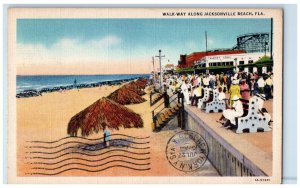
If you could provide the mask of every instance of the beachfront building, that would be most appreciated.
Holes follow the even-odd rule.
[[[272,62],[265,62],[261,63],[260,64],[261,60],[266,60],[269,58],[263,53],[242,53],[238,54],[218,55],[211,55],[205,56],[202,58],[198,60],[194,61],[194,69],[199,72],[207,72],[207,73],[211,71],[215,72],[238,71],[253,72],[266,73],[270,71],[272,71]]]
[[[188,55],[180,55],[177,67],[177,72],[209,72],[213,70],[215,72],[219,72],[237,70],[244,70],[247,72],[255,72],[264,73],[272,70],[273,64],[272,53],[272,38],[269,33],[265,32],[258,33],[249,33],[237,36],[236,43],[235,47],[224,49],[218,49],[199,52],[194,52]]]
[[[166,64],[164,67],[163,71],[166,73],[172,73],[173,72],[175,68],[174,64]]]
[[[221,49],[215,49],[217,50],[212,50],[205,52],[194,52],[188,55],[180,55],[180,59],[178,62],[178,68],[186,68],[193,67],[195,62],[201,59],[206,56],[224,55],[237,54],[245,53],[245,51],[243,50],[222,49]]]

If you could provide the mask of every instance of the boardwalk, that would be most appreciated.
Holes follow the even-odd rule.
[[[267,175],[272,175],[272,131],[267,132],[251,133],[236,134],[233,130],[228,130],[224,128],[218,123],[215,121],[221,117],[221,113],[212,113],[208,114],[201,111],[197,108],[188,105],[184,107],[188,114],[189,114],[200,121],[203,121],[206,130],[212,134],[218,140],[220,144],[230,147],[232,155],[240,156],[242,161],[246,159],[250,161],[254,164],[260,169]],[[264,105],[272,117],[272,101],[266,101]],[[198,129],[194,125],[191,129]]]

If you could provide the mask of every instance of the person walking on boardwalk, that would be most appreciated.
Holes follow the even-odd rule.
[[[241,98],[240,90],[240,86],[238,84],[238,80],[234,79],[233,78],[232,85],[231,85],[229,90],[230,98],[230,107],[232,107],[233,103],[233,97],[236,96],[239,98]]]
[[[227,87],[227,91],[229,92],[231,84],[232,84],[231,76],[229,75],[228,74],[225,78],[225,84]]]
[[[259,90],[259,94],[264,94],[265,80],[264,82],[263,76],[260,76],[260,77],[257,82]]]
[[[272,94],[272,90],[273,82],[270,75],[269,77],[268,75],[268,77],[265,82],[266,83],[264,88],[264,92],[266,97],[266,100],[273,98]]]
[[[223,86],[224,82],[224,73],[222,71],[221,74],[219,76],[220,85]]]
[[[215,88],[216,80],[216,76],[212,73],[209,77],[209,86],[212,90],[213,89]]]
[[[218,99],[219,100],[221,101],[226,99],[226,96],[223,88],[221,87],[219,87],[218,90],[219,94]]]
[[[257,93],[256,88],[257,84],[255,80],[255,78],[253,75],[250,79],[249,85],[250,91],[250,96],[256,95]]]
[[[242,79],[242,83],[240,87],[241,91],[241,95],[242,99],[247,100],[251,99],[250,98],[250,90],[249,86],[246,82],[246,79]]]
[[[190,104],[189,94],[188,90],[188,86],[187,83],[188,85],[188,80],[186,80],[182,83],[181,88],[181,90],[183,94],[184,98],[184,103],[186,104]]]
[[[203,78],[202,74],[200,74],[197,79],[198,83],[198,85],[203,86],[202,79]]]
[[[205,88],[209,86],[209,80],[208,75],[204,75],[203,80],[203,85]]]
[[[103,137],[104,141],[104,147],[109,147],[110,143],[109,142],[110,140],[110,136],[111,134],[106,125],[104,128],[104,133]]]

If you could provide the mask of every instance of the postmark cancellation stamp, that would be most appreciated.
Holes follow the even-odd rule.
[[[171,137],[167,144],[166,149],[166,155],[167,159],[172,166],[180,171],[189,172],[195,171],[200,169],[204,164],[206,162],[209,151],[208,145],[207,144],[204,138],[198,133],[194,131],[182,131],[178,133]]]

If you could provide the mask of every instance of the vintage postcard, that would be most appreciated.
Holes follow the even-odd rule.
[[[282,83],[283,51],[282,47],[283,13],[281,9],[228,9],[174,8],[10,8],[8,12],[8,57],[7,68],[8,80],[8,123],[7,170],[9,183],[281,183],[282,166]]]

